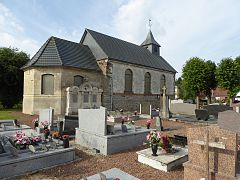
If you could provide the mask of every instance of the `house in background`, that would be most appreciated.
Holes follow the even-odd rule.
[[[140,46],[135,44],[118,39],[92,30],[86,29],[81,39],[80,43],[73,42],[55,37],[50,37],[28,63],[23,67],[24,75],[23,114],[38,113],[39,109],[51,107],[55,109],[55,114],[64,114],[68,111],[71,111],[70,103],[76,108],[89,108],[101,105],[110,110],[122,109],[131,111],[138,110],[140,103],[146,106],[150,104],[154,107],[159,107],[163,86],[167,86],[167,95],[170,99],[174,99],[174,86],[176,70],[160,55],[160,46],[154,38],[150,29],[145,41]]]
[[[215,90],[212,90],[212,99],[214,99],[220,101],[225,101],[227,99],[228,95],[227,96],[228,91],[222,88],[217,87]]]

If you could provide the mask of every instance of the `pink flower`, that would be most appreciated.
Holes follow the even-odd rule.
[[[150,118],[149,120],[147,120],[146,124],[151,124],[152,122]]]
[[[157,137],[160,138],[162,137],[160,132],[158,130],[157,135]]]
[[[151,135],[149,133],[146,137],[148,141],[151,139]]]

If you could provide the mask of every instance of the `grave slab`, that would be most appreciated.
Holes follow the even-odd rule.
[[[102,174],[104,174],[106,176],[107,180],[115,180],[113,179],[118,178],[122,180],[141,180],[125,172],[120,170],[121,169],[115,168],[113,168],[106,171],[103,171]],[[87,180],[101,180],[100,176],[99,174],[95,174],[95,175],[88,177],[87,176]]]
[[[63,149],[57,149],[52,151],[42,152],[35,152],[34,154],[30,152],[26,152],[20,153],[19,152],[18,157],[12,157],[14,156],[7,154],[9,155],[1,154],[0,157],[0,178],[7,178],[24,174],[28,172],[34,171],[65,163],[75,160],[75,153],[74,148],[67,148]]]
[[[177,147],[173,147],[178,150],[177,151],[177,152],[172,154],[168,153],[165,153],[160,150],[158,150],[158,156],[152,156],[152,152],[151,148],[145,149],[137,152],[138,156],[138,161],[144,164],[146,164],[156,169],[163,171],[168,172],[179,166],[188,160],[188,152],[187,148]]]

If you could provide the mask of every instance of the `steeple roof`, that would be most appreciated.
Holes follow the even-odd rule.
[[[159,46],[157,47],[161,47],[154,38],[152,33],[150,29],[146,39],[141,45],[142,46],[153,44]]]

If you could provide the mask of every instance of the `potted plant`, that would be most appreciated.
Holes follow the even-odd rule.
[[[69,135],[63,135],[62,138],[63,142],[63,146],[64,148],[68,148],[69,146]]]
[[[41,122],[41,123],[43,127],[43,129],[48,129],[49,123],[48,121],[45,121]]]
[[[130,120],[128,123],[129,126],[130,124],[131,128],[132,129],[135,131],[136,129],[135,125],[135,121],[134,120]]]
[[[31,144],[34,145],[38,145],[38,142],[39,144],[42,140],[42,138],[40,137],[31,137],[30,140],[31,140]]]
[[[168,153],[172,152],[173,148],[172,149],[172,144],[168,136],[166,135],[162,136],[162,137],[159,143],[160,147],[162,148],[164,152]]]
[[[150,126],[152,122],[150,118],[149,121],[148,119],[146,123],[147,129],[150,129]]]
[[[34,124],[34,128],[35,130],[37,126],[38,128],[39,124],[39,119],[37,118],[35,119],[33,119],[32,122]]]
[[[21,131],[17,131],[19,132],[16,132],[14,141],[15,145],[16,148],[19,149],[26,149],[27,145],[30,145],[31,143],[31,141],[29,137],[27,136],[26,135],[26,134]]]
[[[147,137],[147,142],[150,147],[151,147],[153,155],[152,153],[152,156],[157,156],[157,152],[158,148],[161,138],[161,133],[158,131],[152,131],[147,135],[146,139]]]
[[[53,131],[52,136],[54,139],[58,139],[59,137],[59,132],[54,132]]]

